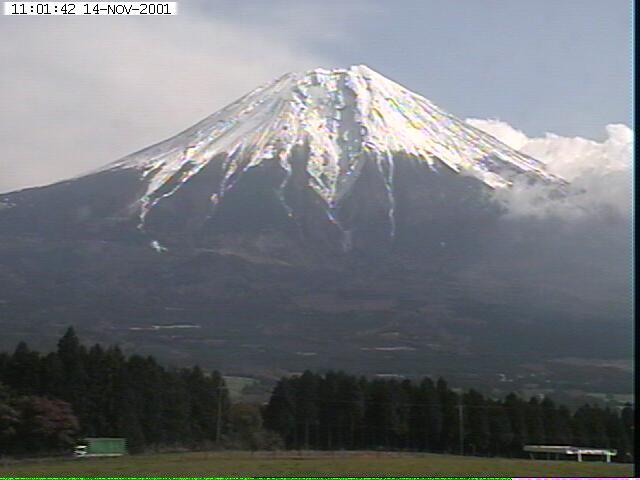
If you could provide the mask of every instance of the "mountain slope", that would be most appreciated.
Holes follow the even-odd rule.
[[[625,252],[615,241],[626,226],[615,218],[607,232],[596,232],[587,224],[571,231],[558,219],[509,219],[492,193],[518,182],[539,183],[561,189],[565,182],[545,171],[544,165],[450,115],[423,98],[361,65],[344,70],[320,70],[286,75],[254,91],[177,136],[119,160],[93,173],[48,186],[0,195],[0,321],[6,333],[3,348],[26,336],[43,345],[69,323],[96,341],[105,337],[177,362],[195,362],[229,371],[270,374],[302,368],[350,368],[366,373],[386,373],[468,375],[488,382],[498,372],[524,376],[532,362],[553,377],[545,362],[565,356],[628,356],[628,296],[624,261],[603,255],[603,251]]]
[[[491,188],[507,188],[519,174],[534,180],[557,181],[539,161],[511,149],[489,135],[444,112],[426,99],[387,79],[365,66],[354,66],[346,70],[328,70],[318,69],[300,74],[291,73],[260,87],[177,136],[124,158],[96,173],[102,175],[108,172],[125,177],[124,171],[136,170],[140,183],[135,190],[126,190],[123,201],[109,202],[111,207],[118,206],[116,217],[139,216],[138,228],[143,229],[150,211],[200,176],[208,178],[201,182],[197,208],[205,218],[210,217],[223,198],[247,172],[258,167],[263,167],[283,211],[290,217],[304,215],[293,207],[295,192],[291,192],[290,183],[297,182],[297,190],[310,189],[317,197],[330,221],[340,226],[340,209],[363,173],[366,165],[378,179],[373,181],[383,194],[389,232],[393,237],[396,226],[396,162],[400,159],[427,166],[435,172],[443,168],[476,178]],[[21,201],[19,195],[2,199],[6,207]]]

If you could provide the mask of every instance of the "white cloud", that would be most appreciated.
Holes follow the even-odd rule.
[[[246,25],[188,13],[162,18],[84,17],[21,18],[5,17],[0,26],[0,111],[0,191],[48,183],[85,172],[179,132],[261,84],[288,71],[305,69],[330,64],[328,60],[311,53],[300,38],[303,33],[265,22],[264,26]]]
[[[621,124],[613,124],[606,126],[607,138],[603,143],[579,137],[564,137],[549,133],[539,138],[530,138],[524,133],[499,120],[466,119],[468,123],[494,136],[509,146],[544,162],[549,171],[569,181],[568,196],[561,200],[548,201],[548,190],[539,186],[516,185],[511,191],[500,192],[498,196],[509,208],[511,213],[517,215],[557,215],[578,217],[596,213],[615,213],[625,216],[629,216],[631,205],[631,178],[633,135],[631,128]]]

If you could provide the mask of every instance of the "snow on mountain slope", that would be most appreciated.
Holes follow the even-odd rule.
[[[389,199],[389,216],[393,216],[394,155],[410,156],[436,170],[437,160],[456,172],[474,176],[491,188],[509,187],[513,175],[524,173],[546,181],[558,179],[545,170],[544,164],[507,146],[493,137],[445,112],[420,95],[414,93],[361,64],[345,69],[318,69],[302,73],[289,73],[255,90],[178,135],[112,163],[107,169],[133,168],[141,170],[147,185],[139,206],[141,225],[150,210],[163,199],[172,195],[214,159],[223,162],[223,178],[219,185],[211,185],[211,202],[214,207],[245,171],[266,162],[276,162],[284,173],[279,193],[280,199],[289,212],[284,192],[291,175],[294,148],[307,148],[306,163],[309,185],[323,200],[330,215],[353,185],[366,162],[374,162],[383,179]]]

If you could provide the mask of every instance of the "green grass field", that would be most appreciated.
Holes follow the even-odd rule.
[[[597,462],[518,460],[430,454],[406,454],[382,452],[261,452],[192,452],[128,456],[117,458],[89,459],[66,459],[20,462],[0,466],[0,476],[240,476],[475,476],[574,477],[632,477],[632,466],[627,464],[608,464]]]

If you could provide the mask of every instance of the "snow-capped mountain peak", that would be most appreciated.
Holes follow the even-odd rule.
[[[330,210],[336,208],[359,176],[365,162],[374,162],[383,178],[392,206],[393,200],[393,177],[395,156],[401,155],[435,168],[440,162],[456,172],[475,176],[491,188],[509,187],[513,173],[528,173],[546,180],[553,180],[553,176],[546,172],[542,163],[510,148],[493,137],[445,112],[425,98],[388,79],[363,64],[345,69],[316,69],[300,73],[289,73],[256,89],[176,136],[117,161],[107,168],[140,168],[147,184],[146,193],[140,201],[140,214],[142,222],[150,209],[164,198],[172,195],[215,158],[222,158],[224,174],[220,184],[211,186],[211,202],[216,205],[244,172],[265,162],[276,162],[282,169],[281,199],[286,207],[286,200],[282,194],[291,176],[294,149],[301,146],[308,149],[306,164],[310,187],[320,196]]]

